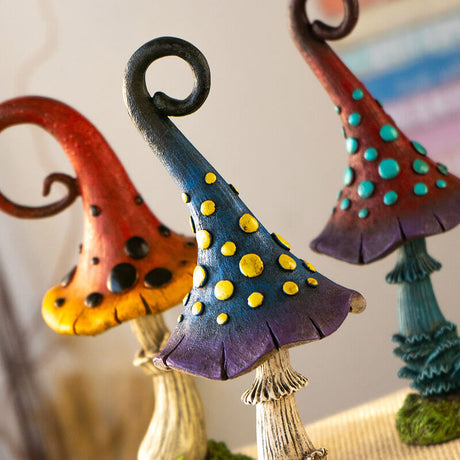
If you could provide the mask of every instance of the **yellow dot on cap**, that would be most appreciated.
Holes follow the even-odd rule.
[[[310,277],[310,278],[307,279],[307,284],[311,287],[317,287],[318,285],[318,281],[315,279]]]
[[[208,172],[205,177],[205,181],[207,184],[211,184],[215,182],[216,180],[217,179],[215,174],[211,172]]]
[[[188,302],[190,297],[190,293],[189,293],[185,295],[183,299],[183,305],[185,306]]]
[[[207,249],[210,247],[212,239],[211,238],[211,234],[206,230],[198,230],[196,234],[197,243],[200,250],[201,249]]]
[[[245,254],[240,260],[239,266],[240,270],[243,275],[251,278],[259,276],[264,270],[264,265],[262,259],[256,254]]]
[[[294,282],[290,281],[288,281],[283,284],[283,292],[288,295],[294,295],[298,293],[299,289],[298,285]]]
[[[228,315],[224,313],[222,313],[217,316],[216,320],[219,325],[222,325],[228,322]]]
[[[285,270],[287,270],[291,271],[296,269],[297,265],[296,261],[291,257],[290,256],[285,254],[281,254],[278,259],[278,262],[281,267]]]
[[[258,292],[253,292],[248,298],[248,306],[252,308],[256,308],[262,305],[264,298],[263,294],[262,294]]]
[[[196,233],[196,230],[194,221],[192,217],[190,215],[189,220],[190,226],[193,233]]]
[[[290,244],[282,237],[278,234],[276,233],[272,233],[272,236],[275,241],[282,247],[285,249],[290,250],[291,248]]]
[[[304,260],[303,263],[306,268],[311,272],[314,273],[316,272],[316,268],[310,263]]]
[[[196,316],[202,315],[204,307],[202,303],[203,302],[197,302],[193,304],[192,309],[192,314]]]
[[[193,275],[193,286],[197,288],[202,287],[205,283],[207,278],[207,274],[205,268],[199,265],[195,267]]]
[[[216,207],[215,208],[215,203],[211,200],[206,200],[201,204],[201,208],[200,209],[202,214],[206,216],[208,216],[212,215],[215,211]]]
[[[183,315],[181,313],[177,318],[177,323],[183,322],[182,321],[183,319]]]
[[[257,220],[251,215],[246,213],[239,220],[239,225],[242,230],[247,233],[252,233],[258,230],[259,226],[259,224]]]
[[[228,241],[222,245],[221,250],[222,255],[227,256],[232,256],[235,254],[236,250],[236,245],[232,241]]]
[[[182,193],[182,199],[184,203],[189,203],[190,201],[190,196],[186,193]]]
[[[234,287],[232,282],[227,280],[222,280],[218,282],[217,282],[214,288],[214,294],[217,299],[221,300],[225,300],[229,299],[232,295],[234,290]]]

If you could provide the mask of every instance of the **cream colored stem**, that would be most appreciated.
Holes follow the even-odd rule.
[[[156,315],[149,315],[131,321],[133,331],[143,347],[134,360],[135,365],[142,366],[145,372],[153,376],[153,387],[155,399],[155,406],[150,424],[138,451],[138,460],[176,460],[182,456],[187,460],[204,460],[207,447],[207,441],[202,404],[194,381],[191,376],[173,371],[160,371],[152,365],[152,358],[159,350],[163,341],[168,337],[169,333],[161,314]]]
[[[289,353],[286,349],[275,353],[256,370],[256,376],[253,385],[242,397],[243,403],[256,405],[257,423],[258,460],[301,460],[326,459],[328,452],[324,449],[316,449],[309,437],[300,419],[295,400],[295,392],[308,384],[307,379],[292,369],[289,360]]]

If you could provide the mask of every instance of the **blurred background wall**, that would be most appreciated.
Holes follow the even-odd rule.
[[[340,187],[347,160],[339,121],[327,96],[290,41],[286,25],[286,2],[277,0],[167,0],[104,1],[0,0],[0,100],[26,94],[44,95],[59,99],[78,109],[100,129],[119,156],[139,191],[160,219],[174,230],[189,234],[188,216],[176,187],[129,120],[121,95],[122,74],[127,60],[140,45],[154,37],[171,34],[189,40],[205,53],[212,71],[212,90],[206,103],[196,114],[174,121],[226,179],[237,186],[243,199],[269,230],[281,234],[291,243],[294,253],[314,263],[321,272],[340,283],[363,292],[369,306],[363,316],[350,316],[339,331],[326,340],[292,350],[292,365],[311,379],[308,387],[297,396],[302,419],[307,423],[406,386],[406,382],[395,377],[400,364],[392,355],[391,335],[397,331],[396,288],[386,285],[384,278],[395,262],[395,255],[366,267],[351,266],[311,252],[308,245],[325,224]],[[104,427],[110,430],[116,417],[127,417],[133,393],[146,395],[133,403],[132,420],[139,419],[139,404],[146,409],[141,422],[121,430],[135,430],[133,445],[142,437],[152,407],[150,380],[130,365],[138,345],[127,323],[96,337],[58,337],[40,320],[40,297],[76,263],[82,228],[82,211],[79,201],[61,215],[40,221],[22,221],[0,214],[0,264],[38,367],[37,371],[50,399],[62,397],[62,384],[76,372],[85,376],[96,393],[94,403],[111,422]],[[458,42],[441,34],[445,28],[423,29],[427,24],[459,17],[460,0],[442,0],[433,5],[410,0],[387,2],[380,0],[365,8],[355,33],[344,43],[333,45],[369,81],[419,57],[421,40],[409,40],[403,32],[422,28],[433,55],[441,52],[431,45],[442,37],[442,44],[460,50]],[[42,178],[54,171],[73,173],[65,156],[54,140],[34,127],[20,126],[0,134],[0,190],[21,204],[40,205],[47,201],[40,197]],[[460,141],[455,138],[457,113],[449,109],[460,99],[453,97],[457,76],[438,82],[431,88],[423,87],[417,92],[375,94],[397,112],[401,126],[407,126],[411,133],[425,135],[436,120],[437,134],[422,138],[433,157],[450,165],[455,174],[460,174],[460,155],[456,154]],[[209,435],[236,448],[255,441],[255,410],[240,403],[240,394],[252,383],[252,374],[224,383],[201,379],[197,382],[205,405]],[[445,316],[456,323],[460,321],[455,288],[460,271],[458,229],[429,240],[429,252],[443,263],[443,270],[432,277]],[[185,97],[192,86],[191,73],[183,62],[168,58],[149,70],[150,88],[179,97]],[[14,437],[15,426],[10,407],[8,417],[0,418],[1,432]],[[106,392],[107,382],[130,382],[122,393]],[[166,314],[171,327],[180,307]],[[340,13],[329,0],[324,6],[329,13]],[[63,193],[57,186],[48,201],[58,198]],[[86,423],[75,424],[71,430],[88,430]],[[460,70],[460,62],[451,52],[453,65]],[[2,390],[4,408],[8,406],[8,395]],[[313,2],[311,15],[322,5]],[[112,410],[115,405],[123,406],[123,413]],[[444,99],[433,97],[443,88]],[[403,62],[393,59],[395,49]],[[439,73],[434,61],[431,73]],[[401,42],[390,41],[399,34]],[[366,74],[372,62],[374,71]]]

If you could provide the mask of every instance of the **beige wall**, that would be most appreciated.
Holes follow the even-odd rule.
[[[341,183],[346,157],[339,123],[330,101],[290,41],[286,27],[285,0],[152,0],[120,1],[0,0],[0,100],[23,94],[47,95],[70,103],[97,125],[112,145],[147,202],[166,224],[179,231],[188,232],[188,217],[177,189],[131,124],[121,97],[122,72],[129,57],[144,41],[163,35],[179,36],[193,42],[207,56],[212,72],[213,84],[208,102],[196,113],[176,122],[193,144],[239,189],[244,200],[269,230],[278,232],[290,241],[295,253],[314,263],[321,272],[336,281],[361,291],[368,299],[367,313],[347,320],[339,332],[323,341],[292,350],[293,365],[311,379],[309,387],[297,395],[303,421],[309,422],[406,385],[395,376],[400,363],[392,355],[391,334],[397,331],[396,288],[386,285],[383,278],[395,261],[394,255],[368,267],[354,267],[311,252],[307,244],[323,228]],[[60,216],[43,221],[23,222],[0,214],[0,262],[6,271],[25,324],[37,315],[41,295],[75,262],[81,235],[81,210],[78,204]],[[21,203],[40,204],[41,180],[52,171],[71,172],[70,166],[54,141],[33,128],[14,128],[0,136],[0,189]],[[236,447],[255,441],[255,410],[239,402],[239,397],[253,379],[251,375],[226,383],[198,380],[205,404],[210,436]],[[80,356],[69,359],[68,366],[82,365],[89,373],[131,372],[131,357],[138,347],[127,324],[96,338],[70,338]],[[459,273],[458,229],[429,240],[431,254],[443,262],[443,271],[433,277],[439,300],[448,319],[460,322],[455,288]],[[184,64],[170,60],[152,71],[151,87],[183,97],[191,86],[190,75]],[[49,337],[45,325],[39,323],[40,337]],[[177,309],[168,314],[170,325],[178,313]]]

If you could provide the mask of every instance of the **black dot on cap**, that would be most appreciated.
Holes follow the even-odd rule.
[[[139,195],[137,195],[134,200],[137,205],[140,205],[144,203],[144,202],[143,198]]]
[[[92,264],[94,265],[98,265],[100,263],[100,259],[97,257],[93,257],[91,261]]]
[[[64,297],[60,297],[60,298],[55,299],[54,305],[56,306],[54,307],[62,307],[64,304],[66,300]]]
[[[91,308],[99,306],[102,302],[103,300],[103,296],[102,294],[97,292],[93,292],[86,297],[85,302],[84,302],[86,306]]]
[[[82,253],[83,248],[83,244],[80,244],[79,247],[79,253]]]
[[[147,242],[144,238],[138,236],[134,236],[127,240],[125,244],[125,253],[133,259],[138,260],[143,258],[147,256],[149,252],[149,246]]]
[[[69,285],[73,278],[75,274],[77,267],[78,266],[74,266],[62,279],[60,284],[62,285],[60,286],[66,287]]]
[[[110,291],[114,293],[120,293],[132,287],[137,279],[137,273],[136,268],[132,265],[128,263],[120,263],[112,268],[108,277],[107,286]]]
[[[100,215],[102,211],[101,210],[97,205],[91,205],[90,207],[90,211],[92,216],[96,217]]]
[[[160,225],[158,228],[159,233],[163,236],[168,237],[171,235],[171,232],[169,228],[163,225]]]
[[[185,246],[190,247],[195,247],[196,245],[197,244],[193,241],[187,241],[185,244]]]
[[[159,287],[170,282],[172,278],[172,275],[171,271],[165,268],[155,268],[146,274],[144,279],[144,283],[146,287]]]

